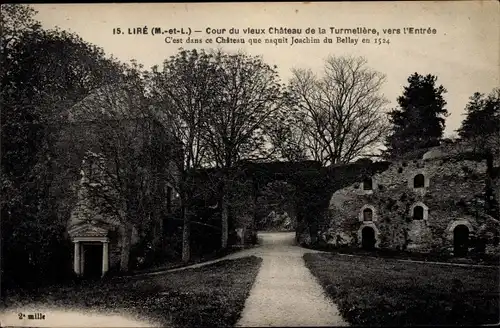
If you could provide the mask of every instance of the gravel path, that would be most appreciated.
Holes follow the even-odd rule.
[[[229,259],[235,259],[253,255],[263,258],[262,264],[244,308],[242,315],[236,326],[240,327],[301,326],[349,326],[341,316],[336,305],[331,302],[324,294],[323,290],[314,277],[305,266],[303,255],[307,253],[319,252],[309,249],[305,249],[295,245],[295,233],[275,232],[260,232],[259,237],[259,246],[254,248],[246,249],[229,255],[222,258],[185,267],[166,271],[144,274],[145,275],[153,275],[199,267]]]
[[[324,296],[323,289],[305,266],[302,256],[308,252],[315,252],[294,245],[294,239],[295,233],[259,233],[261,246],[247,251],[264,259],[258,275],[249,296],[246,301],[242,315],[237,325],[242,327],[285,326],[347,326],[348,324],[342,319],[336,306]]]

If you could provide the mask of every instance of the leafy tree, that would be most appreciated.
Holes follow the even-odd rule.
[[[461,139],[469,140],[479,147],[487,147],[493,150],[500,150],[500,89],[496,88],[487,96],[478,92],[474,93],[466,107],[466,117],[462,123],[461,127],[457,131]]]
[[[404,87],[403,95],[398,98],[399,108],[392,110],[389,114],[390,123],[393,125],[391,134],[386,139],[386,156],[399,156],[403,154],[414,150],[438,145],[442,137],[445,126],[445,118],[448,114],[443,96],[447,91],[442,85],[436,86],[437,77],[429,74],[425,76],[415,73],[408,78],[408,86]]]
[[[500,154],[500,89],[496,88],[487,96],[478,92],[474,93],[466,107],[466,117],[458,131],[460,138],[473,146],[473,151],[486,157],[487,170],[486,191],[485,189],[486,208],[488,215],[497,220],[500,219],[500,204],[496,201],[494,184],[493,179],[495,178],[494,167],[494,158]]]
[[[276,144],[288,159],[295,157],[300,159],[305,155],[326,165],[341,163],[347,163],[360,156],[372,154],[376,146],[382,142],[388,130],[388,125],[383,115],[384,107],[387,102],[380,91],[385,79],[384,75],[369,68],[365,59],[360,57],[338,57],[330,56],[326,61],[324,74],[318,78],[311,70],[296,69],[289,85],[291,95],[296,100],[294,104],[298,111],[291,111],[288,115],[294,117],[293,125],[287,122],[277,130],[282,133]]]
[[[17,269],[41,280],[48,279],[49,272],[54,266],[56,250],[62,248],[54,246],[61,242],[69,209],[63,200],[69,194],[70,186],[67,174],[64,154],[57,150],[56,145],[61,132],[60,128],[67,109],[108,78],[109,72],[117,69],[117,65],[111,60],[105,59],[102,50],[86,43],[76,35],[58,31],[43,31],[33,16],[36,12],[24,5],[2,5],[2,28],[1,41],[2,45],[1,94],[1,121],[2,173],[1,178],[2,194],[2,226],[4,263],[10,277],[23,278],[15,273]]]
[[[2,29],[1,37],[2,39],[1,47],[3,59],[5,55],[11,57],[7,50],[14,44],[19,41],[19,39],[25,32],[29,31],[40,30],[41,26],[39,22],[34,17],[38,12],[28,5],[20,4],[2,4],[1,7],[2,15],[0,15],[0,25]]]

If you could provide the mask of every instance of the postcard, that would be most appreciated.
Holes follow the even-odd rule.
[[[500,237],[500,9],[498,1],[346,1],[342,2],[1,4],[1,60],[2,252],[0,326],[5,327],[208,327],[458,325],[498,324]]]

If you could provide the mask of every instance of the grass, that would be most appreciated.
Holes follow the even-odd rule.
[[[391,259],[343,256],[334,254],[309,254],[303,255],[306,265],[323,287],[327,295],[337,304],[342,315],[350,324],[362,326],[433,325],[472,325],[497,323],[499,319],[499,269],[494,267],[488,268],[444,266],[438,264],[401,262]]]
[[[198,268],[140,278],[128,277],[91,283],[87,282],[68,287],[50,287],[39,290],[34,294],[26,295],[10,295],[5,302],[8,307],[40,303],[47,305],[53,305],[65,308],[94,309],[113,312],[124,312],[148,319],[158,323],[162,326],[208,326],[225,327],[234,326],[239,318],[262,261],[262,259],[253,256],[235,260],[226,260]]]

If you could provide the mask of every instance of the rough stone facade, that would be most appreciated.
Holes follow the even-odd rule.
[[[487,174],[487,161],[464,156],[463,149],[441,149],[428,150],[421,158],[395,161],[387,170],[335,192],[331,198],[328,211],[330,224],[322,230],[321,238],[330,244],[337,246],[366,247],[362,240],[370,238],[370,233],[374,234],[373,247],[378,248],[423,252],[454,253],[457,249],[457,227],[469,233],[465,243],[466,253],[473,248],[474,240],[486,236],[486,253],[498,253],[498,218],[492,218],[485,214],[484,197]],[[498,177],[495,181],[497,188],[496,198],[498,198]],[[364,232],[364,227],[370,227]]]

